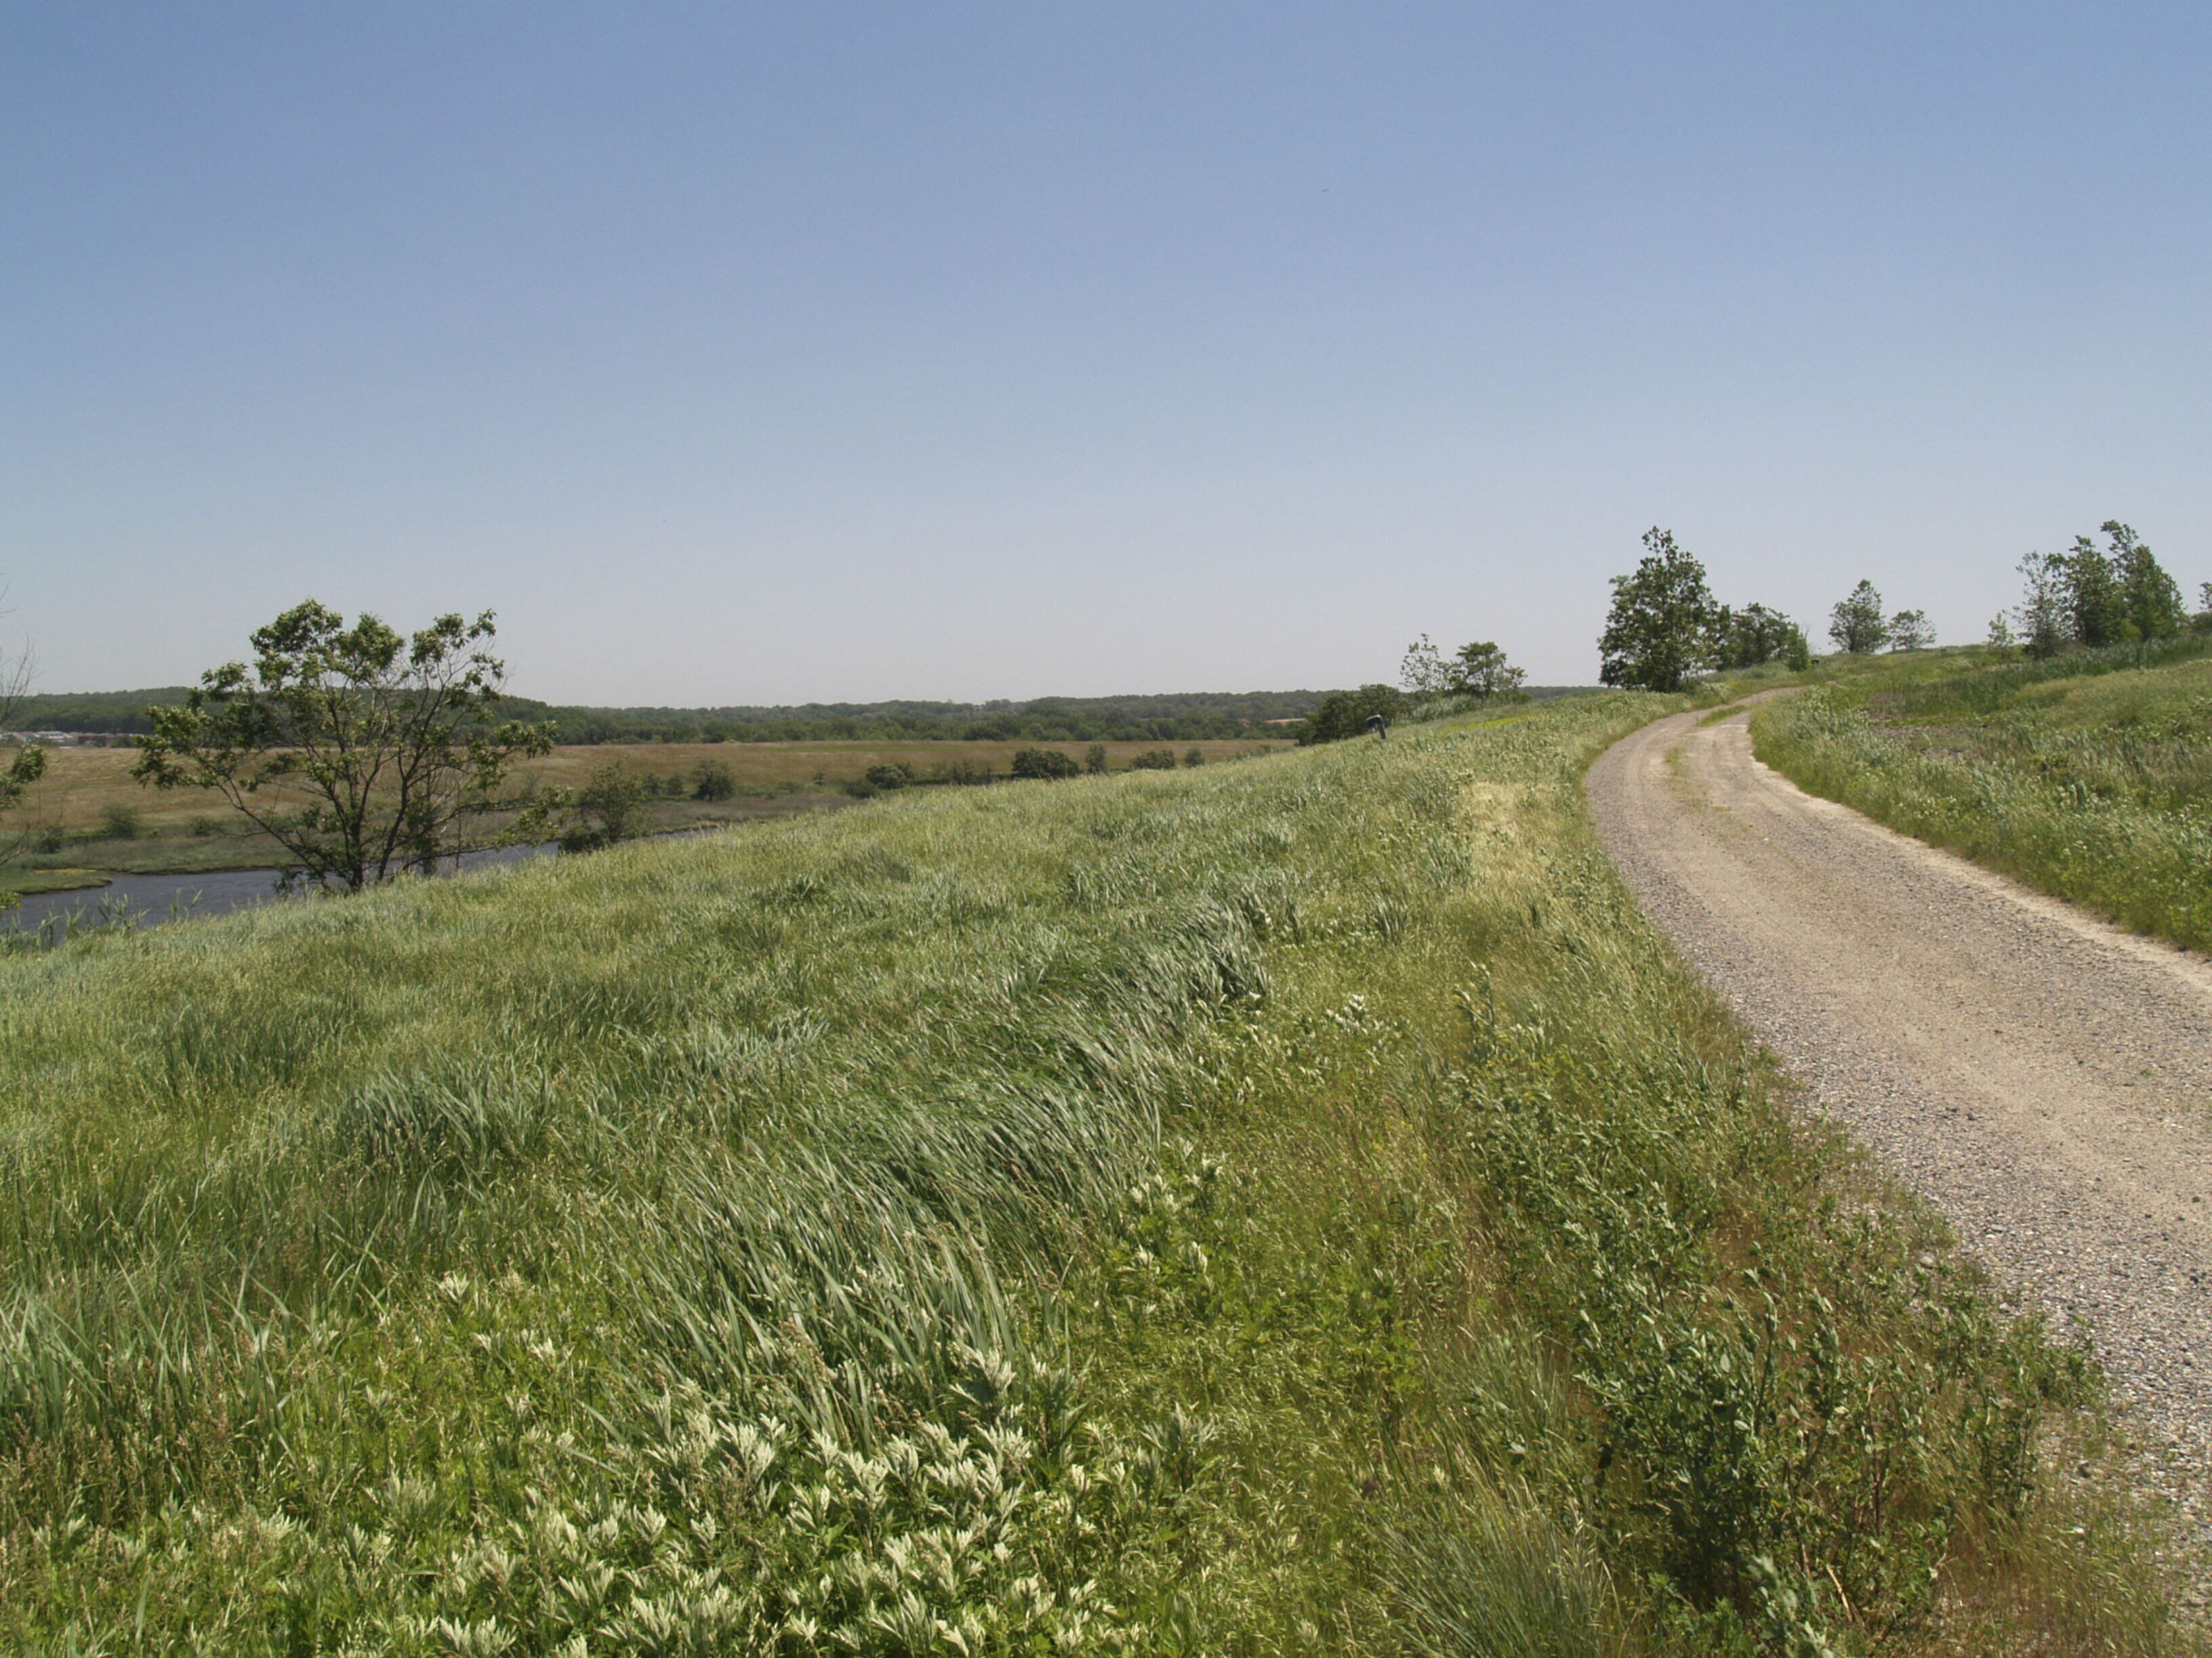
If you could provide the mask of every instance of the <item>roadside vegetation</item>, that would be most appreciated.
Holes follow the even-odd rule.
[[[867,808],[741,835],[612,851],[0,957],[0,1629],[22,1651],[1510,1654],[2196,1651],[2164,1619],[2138,1521],[2102,1482],[2053,1472],[2099,1465],[2093,1370],[2004,1306],[1926,1214],[1890,1192],[1835,1134],[1806,1122],[1717,1005],[1675,966],[1580,823],[1580,772],[1597,750],[1670,704],[1614,695],[1225,765],[988,791],[894,791]]]
[[[2116,645],[2025,659],[2018,650],[1945,652],[1913,659],[1887,658],[1757,711],[1752,726],[1757,755],[1805,788],[2127,926],[2200,950],[2212,948],[2212,637],[2187,634],[2154,643]]]

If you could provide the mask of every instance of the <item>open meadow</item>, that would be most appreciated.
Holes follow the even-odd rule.
[[[918,791],[742,834],[646,845],[0,958],[0,1631],[36,1652],[1631,1654],[2185,1652],[2146,1564],[2156,1534],[2100,1477],[2105,1450],[2093,1367],[2008,1309],[1934,1221],[1791,1106],[1760,1055],[1665,951],[1583,824],[1581,772],[1599,749],[1677,701],[1620,695],[1231,765],[1004,789]]]
[[[1089,744],[915,740],[902,741],[575,744],[518,764],[508,780],[508,793],[518,797],[544,788],[579,788],[608,765],[687,786],[647,805],[652,827],[662,831],[844,805],[873,767],[901,766],[923,784],[948,774],[1007,778],[1016,754],[1027,748],[1052,749],[1081,762]],[[280,849],[212,791],[181,788],[163,792],[143,786],[130,774],[137,756],[134,749],[77,747],[51,750],[46,775],[32,801],[7,824],[36,831],[27,855],[0,872],[0,883],[29,892],[96,871],[199,871],[258,866],[280,860]],[[1139,756],[1169,751],[1181,764],[1194,748],[1208,764],[1285,747],[1281,738],[1170,744],[1105,743],[1109,768],[1126,769]],[[702,764],[726,768],[735,793],[726,800],[687,799],[688,781]],[[264,798],[288,809],[305,804],[305,795],[272,787]]]
[[[2160,645],[2073,652],[2040,661],[1981,650],[1914,653],[1834,667],[1832,682],[1762,708],[1752,723],[1758,756],[1802,786],[2136,930],[2201,950],[2212,949],[2212,643],[2196,636]]]

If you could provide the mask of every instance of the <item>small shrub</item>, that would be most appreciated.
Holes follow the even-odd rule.
[[[1073,757],[1059,750],[1030,748],[1018,750],[1012,762],[1012,775],[1022,779],[1057,780],[1077,776],[1082,768]]]
[[[1090,745],[1085,753],[1084,762],[1085,770],[1091,774],[1104,774],[1108,769],[1108,753],[1103,743],[1094,743]]]
[[[143,821],[137,808],[118,803],[103,808],[100,817],[101,833],[106,838],[129,840],[137,838],[143,830]]]
[[[907,786],[913,780],[913,774],[906,765],[894,762],[886,762],[870,766],[865,774],[866,780],[878,790],[895,790]]]
[[[564,852],[592,851],[643,835],[647,828],[646,807],[647,787],[644,779],[615,762],[599,768],[574,800],[572,817],[557,838]]]
[[[736,794],[735,775],[726,763],[715,760],[701,762],[691,773],[691,791],[694,799],[708,802],[726,801]]]
[[[932,768],[932,780],[939,783],[960,786],[984,786],[993,780],[994,772],[988,762],[957,759],[937,763]]]
[[[193,817],[189,823],[189,832],[193,838],[205,839],[216,836],[220,831],[220,826],[216,820],[211,817],[203,815]]]
[[[1194,744],[1187,750],[1182,757],[1182,764],[1187,768],[1195,768],[1205,764],[1205,757],[1200,749]]]
[[[48,828],[36,835],[33,841],[34,850],[44,854],[59,853],[65,843],[65,835],[58,828]]]
[[[1176,767],[1176,758],[1171,750],[1159,749],[1143,752],[1131,761],[1132,768],[1147,770],[1173,770]]]
[[[1297,732],[1297,743],[1305,745],[1360,736],[1366,733],[1370,719],[1377,716],[1392,725],[1405,716],[1408,699],[1395,688],[1379,683],[1364,686],[1358,690],[1334,692],[1326,697]]]

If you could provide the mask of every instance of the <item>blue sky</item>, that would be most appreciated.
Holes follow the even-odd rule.
[[[2212,575],[2211,9],[2208,7],[1082,5],[0,7],[0,581],[48,690],[171,683],[240,653],[250,628],[305,594],[410,625],[441,610],[495,607],[517,689],[568,701],[690,703],[1335,684],[1391,676],[1407,638],[1496,638],[1542,682],[1591,680],[1607,588],[1656,522],[1703,556],[1723,598],[1781,604],[1819,635],[1829,604],[1863,574],[1960,641],[2012,596],[2015,561],[2117,514],[2136,524],[2190,591]]]

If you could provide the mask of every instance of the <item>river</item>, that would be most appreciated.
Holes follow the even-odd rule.
[[[213,916],[283,898],[276,868],[261,868],[182,873],[115,875],[106,885],[22,896],[18,908],[0,913],[0,931],[33,931],[52,926],[57,933],[109,925],[127,916],[137,926],[156,926],[172,920]],[[457,861],[459,872],[520,861],[554,850],[550,844],[502,847],[465,854]]]

